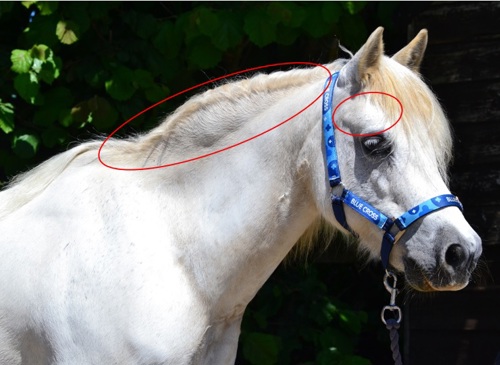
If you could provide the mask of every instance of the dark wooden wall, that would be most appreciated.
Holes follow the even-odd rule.
[[[463,291],[451,293],[438,293],[430,297],[417,296],[408,300],[405,308],[404,351],[405,365],[500,365],[500,2],[437,2],[415,15],[408,30],[410,40],[422,27],[429,30],[429,44],[422,69],[422,73],[442,102],[452,124],[455,135],[455,159],[452,169],[451,189],[463,202],[467,219],[483,239],[483,263],[479,269],[474,283]]]

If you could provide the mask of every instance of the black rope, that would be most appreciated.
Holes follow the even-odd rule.
[[[391,339],[391,346],[392,354],[395,365],[403,365],[401,356],[399,348],[399,337],[398,330],[400,327],[400,323],[396,319],[392,318],[387,320],[386,327],[389,331],[390,341]]]

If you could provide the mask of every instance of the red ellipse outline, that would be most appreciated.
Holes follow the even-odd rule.
[[[209,157],[236,147],[260,137],[285,124],[303,112],[311,106],[320,98],[321,98],[328,89],[330,85],[332,75],[329,69],[323,65],[311,62],[283,62],[249,68],[244,70],[238,71],[212,79],[186,89],[168,97],[152,105],[133,116],[123,123],[112,132],[105,139],[99,148],[97,156],[100,163],[104,166],[111,169],[123,171],[138,171],[151,170],[175,166]],[[157,106],[165,102],[190,91],[198,88],[218,81],[227,78],[248,72],[260,70],[265,68],[285,66],[290,66],[292,65],[303,65],[320,67],[327,71],[329,75],[329,80],[323,91],[310,103],[305,107],[290,117],[268,129],[253,136],[231,145],[196,157],[176,162],[163,165],[138,168],[124,168],[112,166],[105,163],[101,158],[101,152],[106,142],[122,128],[136,118]]]
[[[355,137],[366,137],[375,136],[385,132],[389,130],[395,126],[395,125],[401,121],[403,113],[403,105],[399,99],[393,95],[385,92],[377,91],[368,91],[366,92],[362,92],[354,94],[346,98],[339,103],[334,110],[332,116],[332,120],[335,128],[341,132],[347,135]],[[381,94],[387,96],[389,96],[394,99],[400,104],[401,112],[397,120],[392,125],[385,129],[378,132],[370,133],[351,133],[347,132],[339,127],[336,123],[334,117],[337,110],[343,103],[357,96],[364,95],[367,94]]]

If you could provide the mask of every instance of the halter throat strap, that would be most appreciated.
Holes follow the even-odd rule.
[[[337,221],[347,230],[356,235],[347,222],[344,207],[347,206],[375,225],[384,232],[381,247],[380,255],[383,266],[387,270],[391,251],[396,241],[396,236],[399,232],[403,232],[414,223],[423,217],[438,210],[448,207],[456,207],[463,211],[463,207],[456,195],[446,194],[437,196],[425,201],[410,209],[394,220],[390,218],[348,189],[343,186],[339,166],[335,138],[335,130],[332,118],[334,88],[340,72],[336,72],[326,79],[325,86],[326,91],[323,96],[323,128],[326,164],[328,173],[329,184],[332,189],[331,198],[332,208]]]

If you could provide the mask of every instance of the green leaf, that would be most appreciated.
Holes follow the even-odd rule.
[[[308,10],[308,15],[303,24],[302,28],[314,38],[319,38],[328,34],[331,32],[331,28],[330,24],[325,21],[323,17],[322,7],[322,3],[310,3]]]
[[[137,12],[132,10],[123,13],[123,17],[124,23],[128,24],[133,31],[142,39],[148,39],[158,32],[158,23],[154,16],[150,14]]]
[[[283,25],[279,24],[277,30],[277,34],[279,35],[276,41],[278,44],[285,45],[292,45],[297,39],[299,37],[301,33],[300,29],[296,28],[287,28]]]
[[[181,45],[181,38],[178,33],[173,23],[168,21],[162,23],[159,31],[153,39],[152,41],[155,48],[164,55],[167,59],[171,59],[179,57],[179,52]]]
[[[251,365],[273,365],[277,363],[279,351],[282,343],[278,337],[263,333],[253,332],[245,335],[245,338],[243,344],[243,356]]]
[[[56,11],[58,9],[58,5],[59,5],[57,1],[37,1],[36,4],[39,10],[40,10],[40,14],[44,16],[49,15]]]
[[[90,26],[90,20],[88,12],[88,9],[90,2],[80,1],[74,1],[76,2],[71,2],[69,6],[68,5],[64,6],[64,14],[67,20],[69,19],[78,25],[79,35],[79,39],[82,34],[86,32]]]
[[[57,88],[52,88],[44,93],[44,105],[36,111],[33,118],[33,122],[34,124],[46,127],[51,126],[60,119],[60,114],[62,109],[68,110],[73,104],[73,100],[72,92],[68,88],[62,87],[55,87]]]
[[[193,67],[198,68],[204,69],[211,68],[217,65],[220,61],[222,57],[222,52],[218,49],[212,46],[209,40],[203,37],[192,43],[189,48],[187,57],[190,63]]]
[[[35,45],[29,50],[31,57],[32,57],[39,60],[44,62],[48,60],[53,58],[53,53],[51,49],[47,46],[43,44],[39,44],[41,45]]]
[[[267,12],[273,17],[279,20],[280,23],[288,27],[292,28],[296,28],[301,26],[306,16],[306,13],[303,7],[294,3],[288,2],[271,2],[268,7]],[[284,34],[280,34],[281,37]]]
[[[339,314],[341,327],[355,334],[359,334],[361,332],[363,324],[367,322],[367,314],[364,312],[357,312],[349,310],[344,310]]]
[[[225,51],[237,45],[242,41],[243,37],[242,21],[239,16],[239,15],[232,12],[226,11],[222,11],[220,15],[220,25],[217,29],[213,31],[210,37],[211,41],[216,47],[222,51]]]
[[[11,53],[11,61],[12,63],[11,70],[19,74],[30,72],[29,71],[33,62],[33,58],[31,56],[31,52],[26,50],[14,49]]]
[[[62,62],[59,57],[54,57],[53,51],[46,45],[41,44],[33,46],[29,51],[14,50],[22,52],[17,52],[10,58],[13,62],[13,68],[16,72],[23,71],[19,73],[26,73],[31,69],[34,75],[38,75],[36,82],[40,79],[49,84],[51,84],[55,78],[59,77]],[[27,65],[29,61],[30,66]]]
[[[80,128],[89,123],[93,124],[98,130],[106,130],[115,125],[115,123],[118,118],[118,113],[107,100],[98,96],[94,96],[94,97],[86,101],[80,103],[71,110],[71,118],[66,118],[62,120],[62,123],[71,123],[75,124]]]
[[[145,89],[154,86],[154,80],[152,75],[149,71],[141,69],[137,69],[133,71],[133,80],[139,89],[140,88]]]
[[[132,96],[136,89],[134,85],[133,86],[134,76],[133,72],[129,69],[123,66],[119,66],[113,70],[112,78],[105,82],[105,87],[107,92],[113,99],[121,101],[129,100]]]
[[[40,15],[44,16],[49,15],[56,11],[59,5],[57,1],[22,1],[22,5],[28,9],[33,5],[36,5],[40,12]]]
[[[276,40],[276,32],[277,20],[269,16],[266,12],[261,9],[256,9],[249,11],[245,17],[244,24],[244,29],[250,40],[256,45],[260,47],[263,47],[270,44]]]
[[[38,74],[41,70],[43,63],[44,62],[38,59],[34,59],[32,66],[32,70],[36,73]]]
[[[354,15],[361,11],[366,5],[366,1],[347,1],[345,2],[341,2],[342,6],[348,11],[350,15]]]
[[[23,40],[23,44],[41,44],[45,45],[49,47],[53,47],[59,44],[59,40],[57,37],[55,32],[59,18],[56,14],[52,14],[47,16],[35,16],[32,21],[24,31],[22,36]]]
[[[32,134],[20,134],[22,135],[15,136],[13,140],[12,148],[15,154],[20,157],[24,159],[32,158],[36,154],[39,144],[39,139],[36,135]]]
[[[88,15],[91,19],[96,20],[106,17],[111,10],[123,5],[119,2],[89,2],[87,3],[88,9]]]
[[[47,147],[52,148],[56,146],[60,146],[64,144],[69,138],[67,131],[57,126],[53,126],[43,130],[42,135],[41,134],[43,144]]]
[[[36,4],[36,1],[23,1],[21,2],[24,7],[28,9],[34,4]]]
[[[54,107],[49,104],[45,104],[44,106],[35,112],[33,119],[33,123],[40,126],[47,127],[51,125],[56,121],[57,121],[59,113],[59,109]]]
[[[1,1],[0,4],[0,16],[1,16],[11,11],[14,4],[14,2],[10,1]]]
[[[14,130],[14,108],[12,104],[8,103],[3,103],[0,98],[0,128],[6,135]]]
[[[216,30],[219,26],[219,19],[216,14],[207,8],[203,6],[194,9],[192,14],[193,20],[200,31],[201,34],[208,36],[212,35]]]
[[[15,89],[23,99],[32,104],[36,104],[39,97],[39,86],[37,77],[33,72],[17,75],[14,79],[14,87]]]
[[[356,355],[347,355],[346,358],[343,363],[344,363],[347,365],[371,365],[372,363],[370,360]]]
[[[190,20],[190,13],[182,13],[177,19],[175,23],[175,29],[180,32],[184,33],[184,43],[189,44],[190,41],[200,35],[198,27]]]
[[[56,57],[52,59],[47,61],[48,62],[43,63],[41,69],[39,73],[40,79],[47,83],[48,84],[52,84],[53,81],[60,76],[60,71],[62,67],[62,63],[60,57]]]
[[[61,43],[65,44],[70,45],[78,41],[79,37],[79,26],[75,22],[71,21],[58,21],[56,28],[56,34]]]
[[[153,86],[144,90],[146,98],[151,102],[157,102],[166,98],[170,93],[170,92],[169,88],[163,85],[153,85]]]
[[[68,108],[73,105],[74,102],[73,91],[66,87],[63,86],[59,87],[54,87],[49,90],[44,94],[44,98],[45,104],[53,106],[55,109],[59,109]]]
[[[342,14],[342,9],[338,2],[335,2],[329,1],[327,2],[323,2],[322,5],[322,17],[324,21],[328,24],[337,24]]]

